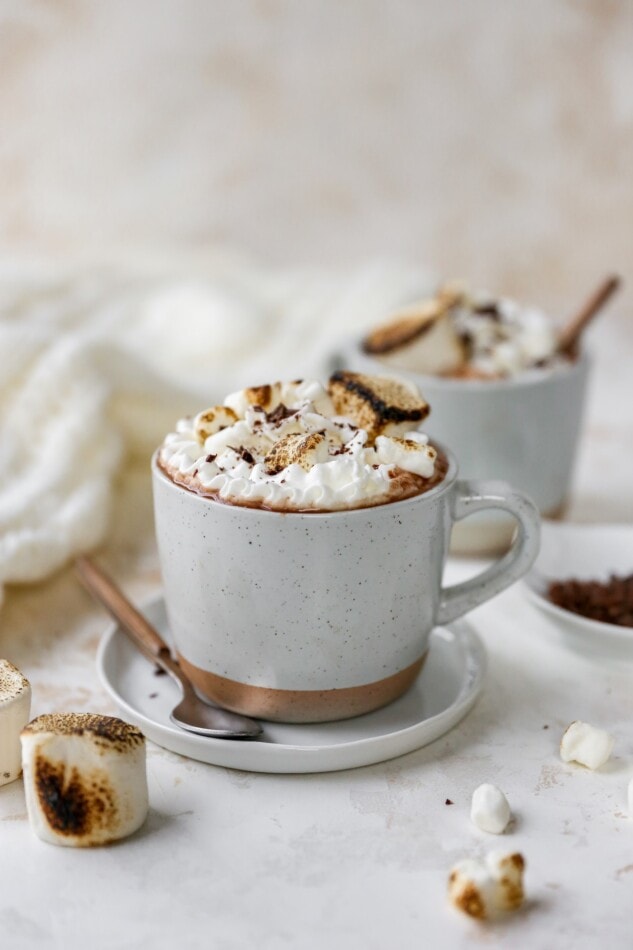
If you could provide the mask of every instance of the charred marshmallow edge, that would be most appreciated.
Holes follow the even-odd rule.
[[[33,831],[45,842],[64,846],[87,847],[106,844],[130,835],[142,825],[148,813],[145,738],[139,730],[117,718],[87,713],[61,713],[39,716],[22,730],[22,760],[28,817]]]
[[[21,759],[20,734],[30,717],[31,695],[31,686],[20,671],[7,660],[0,659],[0,787],[18,778],[22,770]]]

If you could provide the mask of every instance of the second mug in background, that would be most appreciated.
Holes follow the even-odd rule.
[[[378,359],[364,352],[361,340],[354,340],[341,352],[340,365],[362,373],[396,375],[415,384],[433,408],[424,426],[431,439],[438,437],[459,453],[460,469],[465,477],[478,479],[493,478],[502,479],[530,496],[544,518],[558,518],[563,515],[569,496],[580,434],[590,361],[586,351],[565,365],[524,374],[511,378],[490,380],[445,378],[389,368]],[[514,521],[501,513],[492,511],[475,515],[466,522],[455,525],[450,548],[456,554],[495,554],[509,545],[514,529]]]

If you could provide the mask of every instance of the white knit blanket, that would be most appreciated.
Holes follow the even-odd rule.
[[[384,312],[430,287],[428,276],[417,269],[379,264],[345,275],[304,272],[273,274],[225,258],[193,268],[146,267],[67,270],[47,266],[1,265],[0,276],[0,601],[5,583],[41,580],[80,552],[96,546],[106,535],[116,473],[136,457],[146,459],[180,415],[207,407],[236,387],[326,372],[337,343],[383,316]]]

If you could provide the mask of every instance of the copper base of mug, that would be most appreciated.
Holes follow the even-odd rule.
[[[322,690],[282,690],[244,684],[203,670],[192,664],[179,654],[179,663],[199,694],[228,710],[255,718],[288,723],[323,722],[346,719],[370,712],[388,704],[403,694],[414,683],[427,657],[428,652],[408,667],[384,679],[360,686]]]

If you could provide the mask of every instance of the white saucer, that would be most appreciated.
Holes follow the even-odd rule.
[[[101,681],[126,720],[138,726],[149,739],[171,751],[207,763],[255,772],[298,773],[333,771],[372,764],[393,758],[421,747],[435,740],[456,725],[472,707],[481,690],[486,664],[485,649],[467,622],[461,621],[444,628],[436,628],[431,636],[429,657],[416,682],[404,696],[381,710],[341,722],[305,725],[264,723],[264,739],[252,741],[212,739],[185,732],[171,723],[169,715],[179,698],[179,689],[168,676],[157,676],[152,665],[135,648],[115,623],[102,636],[97,656],[97,666]],[[168,642],[170,638],[163,599],[148,604],[144,612]]]
[[[541,549],[532,569],[523,580],[522,585],[530,600],[555,622],[554,633],[561,642],[572,649],[595,657],[633,660],[633,629],[592,620],[554,605],[546,596],[550,581],[572,579],[588,580],[592,579],[606,581],[611,574],[628,575],[633,571],[633,525],[598,525],[543,523],[542,527]]]

